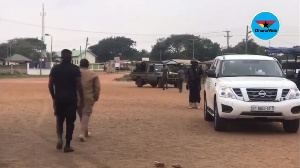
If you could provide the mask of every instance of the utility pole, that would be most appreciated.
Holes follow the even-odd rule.
[[[12,46],[9,46],[10,50],[10,55],[8,56],[12,56]]]
[[[81,50],[81,45],[80,48],[80,59],[82,59]]]
[[[44,11],[44,2],[42,5],[42,13],[40,14],[42,17],[42,38],[41,39],[44,43],[45,37],[45,30],[44,32],[45,26],[45,19],[46,13]]]
[[[195,57],[194,53],[195,55],[194,50],[194,44],[195,40],[198,40],[196,39],[188,39],[193,41],[193,60]]]
[[[42,16],[42,35],[41,39],[43,43],[44,45],[45,43],[45,30],[44,32],[45,28],[45,19],[46,13],[44,11],[44,2],[42,5],[42,13],[39,14]],[[42,62],[41,58],[43,57],[44,49],[41,49],[41,57],[39,62],[40,64],[39,63],[40,71],[40,75],[42,75],[42,70],[41,65],[42,67]]]
[[[161,50],[160,51],[160,61],[162,61]]]
[[[246,30],[246,35],[245,48],[245,54],[249,53],[248,52],[247,50],[248,50],[247,44],[248,46],[248,42],[249,34],[253,31],[249,31],[248,28],[248,24]]]
[[[227,39],[227,48],[229,48],[229,38],[231,37],[233,37],[229,35],[230,31],[226,31],[228,30],[224,31],[224,33],[225,31],[227,35],[223,37],[226,37]]]
[[[9,51],[10,49],[10,45],[8,45],[7,48],[7,58],[10,57],[10,52]]]
[[[193,58],[195,58],[194,55],[194,41],[196,40],[193,40]]]
[[[8,44],[7,49],[7,58],[13,55],[12,54],[11,48],[12,48],[10,44]]]
[[[86,58],[86,54],[88,42],[88,36],[86,40],[85,55],[85,59]]]
[[[52,64],[53,54],[52,48],[53,40],[53,36],[51,34],[51,57],[50,60]]]

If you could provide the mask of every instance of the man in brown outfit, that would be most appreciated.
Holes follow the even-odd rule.
[[[89,65],[89,61],[86,59],[82,59],[80,62],[81,80],[82,84],[84,101],[85,103],[83,108],[78,107],[78,114],[80,118],[81,126],[81,132],[79,136],[80,141],[84,142],[86,137],[90,136],[90,134],[88,131],[88,125],[93,106],[96,101],[98,101],[100,93],[100,83],[98,75],[92,71],[88,69]]]

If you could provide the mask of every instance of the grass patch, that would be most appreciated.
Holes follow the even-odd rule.
[[[19,74],[0,74],[0,79],[13,79],[28,78],[45,78],[49,76],[47,75],[35,75]]]
[[[113,80],[118,81],[132,81],[131,77],[129,76],[131,75],[124,75],[124,76],[120,78],[116,78]]]

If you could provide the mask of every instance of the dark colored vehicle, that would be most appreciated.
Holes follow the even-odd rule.
[[[290,78],[290,80],[296,83],[298,87],[299,88],[300,88],[300,84],[297,78],[298,78],[299,74],[300,66],[300,62],[297,61],[298,57],[300,54],[300,46],[297,46],[292,48],[280,47],[277,48],[275,47],[266,48],[266,55],[272,56],[272,54],[285,54],[286,56],[286,60],[283,59],[279,60],[281,64],[283,71],[285,75],[289,73],[287,72],[294,72],[294,74],[295,74],[293,78]],[[292,55],[294,57],[294,61],[290,61],[288,57],[288,55]]]
[[[132,80],[134,80],[137,86],[137,87],[141,87],[144,85],[149,84],[153,87],[157,87],[162,88],[163,86],[162,78],[162,74],[161,69],[163,68],[163,64],[159,63],[149,62],[140,62],[142,63],[137,63],[136,66],[135,70],[133,70],[130,76],[131,76]],[[176,87],[177,87],[177,73],[170,72],[170,73],[168,76],[168,84],[173,85]]]

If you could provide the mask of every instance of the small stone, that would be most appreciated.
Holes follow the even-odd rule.
[[[179,164],[173,164],[172,167],[175,168],[182,168],[184,167]]]
[[[164,167],[166,165],[163,163],[158,162],[160,161],[155,161],[155,164],[153,164],[157,167]]]

